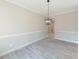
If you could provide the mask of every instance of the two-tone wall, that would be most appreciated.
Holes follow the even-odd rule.
[[[4,0],[0,0],[0,55],[3,55],[10,52],[22,47],[23,47],[29,44],[39,40],[45,38],[46,35],[47,37],[46,30],[47,30],[46,27],[44,20],[44,17],[40,16],[41,15],[36,14],[25,9],[15,5],[7,2]]]
[[[74,12],[67,13],[60,15],[58,15],[55,17],[56,19],[55,25],[56,37],[58,39],[64,40],[70,42],[77,43],[78,41],[78,33],[77,35],[78,29],[78,18],[77,11],[72,11]]]

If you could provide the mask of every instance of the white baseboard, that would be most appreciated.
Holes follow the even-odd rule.
[[[61,32],[56,32],[55,37],[57,39],[65,41],[70,42],[77,44],[78,44],[78,33],[76,32],[71,32],[63,31],[59,31]]]
[[[40,40],[46,38],[47,34],[47,31],[36,31],[38,32],[25,33],[23,33],[15,35],[12,35],[8,36],[10,35],[2,37],[0,39],[0,56],[2,56],[14,51],[22,48],[28,45]],[[5,37],[5,38],[4,39],[4,37]],[[1,44],[1,42],[2,42],[2,43]]]

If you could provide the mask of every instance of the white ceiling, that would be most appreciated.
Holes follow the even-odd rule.
[[[56,15],[65,13],[75,11],[77,11],[77,2],[79,1],[75,0],[50,0],[50,16],[53,16],[53,14],[57,14]],[[35,13],[39,13],[38,14],[46,16],[47,14],[47,0],[6,0],[8,1],[15,4],[25,8],[28,10],[29,10]]]

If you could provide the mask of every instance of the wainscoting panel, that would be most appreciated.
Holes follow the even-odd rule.
[[[78,33],[76,32],[72,32],[62,31],[60,32],[56,32],[55,37],[56,39],[63,40],[69,42],[75,43],[78,44]]]
[[[13,35],[1,36],[0,39],[0,56],[4,55],[11,52],[19,49],[33,43],[39,40],[46,38],[47,34],[47,31],[37,31],[37,32],[23,33]]]

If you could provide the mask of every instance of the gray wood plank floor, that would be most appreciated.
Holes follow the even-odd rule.
[[[76,44],[66,42],[55,39],[49,40],[51,39],[45,39],[41,40],[28,46],[16,51],[6,55],[1,58],[2,59],[78,59],[77,56],[77,51],[78,53],[77,48],[78,48]]]

